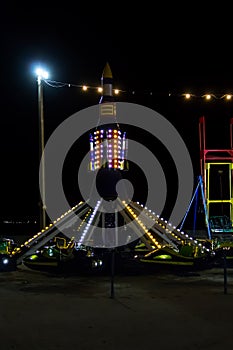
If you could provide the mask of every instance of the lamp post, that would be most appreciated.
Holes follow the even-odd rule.
[[[38,87],[38,101],[39,123],[39,151],[40,169],[39,173],[40,193],[40,229],[42,229],[46,227],[46,211],[45,190],[45,170],[44,147],[44,116],[43,93],[43,86],[42,84],[43,80],[48,78],[48,72],[40,68],[37,68],[36,71]]]

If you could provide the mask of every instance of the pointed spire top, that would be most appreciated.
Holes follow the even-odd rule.
[[[102,93],[102,95],[99,103],[110,102],[114,101],[114,99],[112,89],[113,81],[112,72],[108,63],[109,62],[107,62],[104,68],[101,79]]]
[[[104,68],[102,76],[104,77],[102,78],[113,78],[111,69],[108,62],[107,62]]]

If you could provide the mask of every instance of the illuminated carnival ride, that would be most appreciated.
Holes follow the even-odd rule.
[[[206,149],[205,140],[205,117],[200,118],[200,150],[201,172],[190,206],[201,189],[202,200],[205,216],[205,228],[206,236],[201,238],[195,237],[194,232],[188,233],[182,229],[184,220],[179,228],[158,215],[151,209],[136,201],[128,200],[127,196],[120,199],[115,191],[116,184],[122,177],[122,172],[128,171],[129,165],[127,158],[128,145],[126,132],[122,130],[116,119],[116,105],[112,93],[112,72],[107,62],[101,80],[103,91],[99,105],[101,116],[109,120],[108,124],[97,126],[90,134],[90,154],[89,171],[98,172],[98,184],[100,196],[93,207],[86,201],[81,201],[41,230],[30,237],[23,244],[16,244],[11,240],[5,238],[0,241],[0,271],[7,271],[16,269],[21,264],[33,269],[58,271],[64,269],[78,271],[107,271],[109,267],[109,253],[114,250],[119,266],[124,268],[124,264],[129,262],[134,266],[171,266],[193,268],[208,268],[221,264],[222,256],[226,257],[229,263],[233,261],[232,218],[232,208],[233,200],[231,192],[231,176],[233,160],[233,148],[223,150],[212,150]],[[219,174],[228,173],[228,198],[212,199],[211,179],[213,167],[219,168]],[[214,204],[228,206],[228,211],[222,212],[211,210]],[[66,227],[73,230],[73,238],[66,234]],[[106,202],[113,206],[111,211],[105,209]],[[79,225],[73,221],[74,213],[79,219]],[[229,127],[232,128],[232,119]]]

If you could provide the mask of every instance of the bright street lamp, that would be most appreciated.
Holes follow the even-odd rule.
[[[40,229],[42,229],[46,227],[46,211],[45,190],[45,171],[44,148],[44,117],[43,94],[43,87],[42,82],[44,79],[48,79],[48,72],[47,72],[41,68],[36,68],[35,72],[37,76],[38,90],[38,101],[39,123],[39,148],[40,170],[39,174],[40,192]]]

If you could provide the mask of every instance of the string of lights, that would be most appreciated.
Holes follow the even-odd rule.
[[[232,101],[233,99],[233,94],[229,93],[220,94],[208,93],[200,94],[200,95],[189,92],[179,93],[172,93],[170,92],[166,95],[169,97],[181,97],[185,99],[186,100],[199,99],[203,99],[207,101],[214,100],[221,100]],[[86,92],[90,90],[95,91],[98,93],[102,93],[102,87],[98,86],[88,85],[75,84],[73,83],[61,82],[53,80],[43,79],[44,82],[49,86],[55,88],[62,88],[66,87],[70,88],[74,87]],[[119,89],[113,89],[113,94],[118,95],[122,93],[126,93],[134,95],[137,94],[134,90],[131,91]],[[143,92],[143,95],[147,95],[154,96],[158,95],[158,93],[151,91],[147,92]]]

